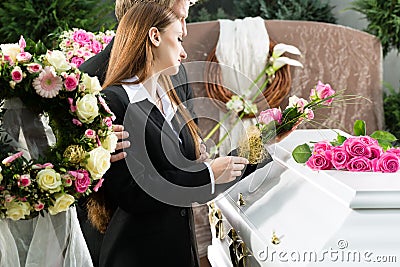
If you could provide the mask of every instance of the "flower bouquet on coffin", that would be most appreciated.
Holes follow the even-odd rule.
[[[232,155],[236,155],[247,158],[250,163],[244,174],[248,174],[272,161],[272,159],[268,150],[268,145],[280,141],[293,131],[303,121],[310,121],[314,119],[314,111],[320,108],[325,108],[331,105],[333,100],[341,97],[341,94],[334,91],[329,84],[323,84],[320,80],[314,89],[312,89],[308,100],[294,96],[289,97],[289,104],[283,111],[279,108],[271,108],[260,112],[257,118],[257,123],[247,128],[245,136],[242,137],[237,148],[233,151]]]
[[[68,62],[63,52],[55,50],[47,50],[40,42],[26,41],[22,36],[18,44],[1,44],[0,59],[0,102],[6,108],[0,112],[0,240],[5,240],[7,247],[0,246],[0,266],[67,266],[92,266],[90,256],[80,230],[74,205],[80,197],[98,190],[103,181],[102,177],[110,166],[110,157],[116,146],[117,138],[111,129],[114,116],[101,95],[101,87],[98,80],[79,71],[75,65]],[[33,124],[34,128],[24,129],[24,125],[29,122],[20,114],[33,114],[47,118],[56,140],[54,144],[45,144],[46,149],[35,158],[30,148],[24,149],[26,145],[22,140],[32,141],[29,133],[43,130],[43,123]]]
[[[366,135],[365,122],[361,120],[357,120],[354,125],[354,135],[346,137],[338,134],[336,139],[332,141],[323,141],[315,143],[311,146],[307,144],[299,145],[293,150],[292,155],[296,162],[300,163],[304,163],[310,168],[317,171],[322,170],[338,170],[356,172],[373,172],[392,173],[400,171],[400,148],[391,146],[398,139],[389,132],[383,131],[376,131],[369,136]]]

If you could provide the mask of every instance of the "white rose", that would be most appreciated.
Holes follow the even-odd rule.
[[[61,186],[62,184],[61,179],[61,175],[58,173],[53,169],[44,169],[40,171],[39,171],[37,175],[37,182],[40,188],[51,193],[57,192],[61,190]]]
[[[71,67],[67,61],[67,60],[63,52],[56,50],[52,51],[48,51],[46,54],[46,60],[55,68],[58,73],[71,69]]]
[[[75,198],[72,195],[59,193],[55,195],[56,198],[54,202],[53,200],[53,206],[49,206],[48,210],[51,215],[55,215],[58,213],[65,211],[75,202]]]
[[[97,101],[98,101],[96,97],[92,94],[88,94],[86,95],[85,95],[81,98],[77,100],[76,104],[77,110],[77,115],[81,122],[86,123],[92,123],[95,118],[99,115],[99,110]]]
[[[89,152],[89,157],[87,160],[86,167],[89,172],[94,180],[100,179],[110,167],[110,159],[111,157],[110,152],[102,147],[97,147]]]
[[[99,81],[97,77],[90,77],[88,74],[84,73],[83,72],[82,79],[82,83],[84,84],[85,88],[89,93],[97,95],[95,94],[98,94],[102,89],[102,88]]]
[[[7,209],[6,212],[6,217],[11,219],[15,221],[18,220],[26,218],[24,217],[30,215],[30,210],[31,208],[29,203],[27,202],[13,201],[11,202],[6,202],[6,205],[5,205]]]
[[[19,45],[15,43],[16,44],[1,44],[0,47],[3,54],[9,56],[14,63],[16,62],[16,58],[17,56],[21,51],[21,49]]]
[[[118,141],[118,137],[113,133],[112,133],[106,137],[101,143],[103,147],[111,153],[115,152],[116,146]]]

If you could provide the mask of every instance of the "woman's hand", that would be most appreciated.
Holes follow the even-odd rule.
[[[224,157],[219,157],[211,161],[210,162],[211,168],[213,172],[216,184],[228,183],[234,180],[241,175],[241,171],[245,168],[245,164],[249,163],[247,159],[242,157],[230,156]]]
[[[124,127],[121,125],[113,125],[113,130],[116,135],[118,138],[118,140],[124,139],[129,137],[129,133],[126,131],[124,131]],[[111,162],[115,162],[120,160],[126,157],[126,152],[121,152],[114,155],[111,155],[110,163]],[[130,142],[128,141],[119,141],[116,146],[116,150],[119,150],[130,147]]]

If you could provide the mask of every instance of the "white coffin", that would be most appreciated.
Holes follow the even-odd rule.
[[[272,149],[273,162],[246,178],[222,195],[214,200],[215,210],[221,209],[225,234],[232,228],[238,232],[238,242],[244,242],[248,249],[247,266],[400,266],[400,173],[393,174],[371,173],[358,173],[342,171],[313,171],[301,164],[296,163],[291,156],[292,150],[298,145],[310,141],[333,140],[337,134],[331,130],[297,130]],[[228,247],[232,242],[231,238],[225,235],[223,239],[217,237],[213,226],[213,240],[208,252],[210,261],[214,267],[233,266]],[[239,192],[243,195],[245,206],[239,206],[237,202]],[[272,240],[274,231],[280,242],[273,245]]]

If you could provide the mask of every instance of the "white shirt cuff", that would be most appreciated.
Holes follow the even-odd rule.
[[[211,166],[208,162],[204,162],[204,165],[205,163],[208,169],[210,174],[211,184],[211,194],[214,194],[215,192],[215,181],[213,172],[211,168]]]

